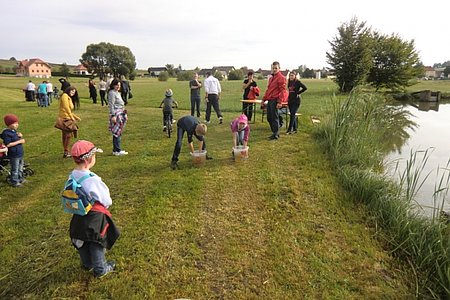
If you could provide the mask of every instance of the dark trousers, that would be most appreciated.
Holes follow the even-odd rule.
[[[297,127],[298,127],[297,121],[296,114],[300,106],[300,102],[294,102],[294,101],[288,103],[290,115],[290,119],[289,126],[287,131],[297,131]]]
[[[163,111],[163,126],[167,125],[166,124],[166,122],[165,124],[166,120],[170,120],[171,124],[173,120],[173,116],[172,112],[168,111]]]
[[[277,106],[277,101],[275,100],[269,100],[267,106],[267,120],[270,126],[272,132],[272,136],[278,136],[279,134],[279,130],[280,126],[279,121],[279,111],[276,106]]]
[[[210,121],[211,111],[211,107],[213,107],[215,112],[216,112],[218,118],[222,117],[222,115],[219,106],[219,99],[218,95],[214,94],[208,94],[208,100],[206,110],[206,114],[205,119],[206,121]]]
[[[253,113],[253,108],[254,104],[252,103],[243,103],[243,112],[247,117],[249,122],[250,121],[251,121]]]
[[[197,117],[200,117],[200,104],[201,100],[200,97],[191,97],[191,116],[195,116],[194,115],[195,110],[197,114]]]
[[[125,105],[129,104],[128,103],[128,92],[121,92],[121,96],[123,101],[124,101]]]
[[[177,130],[177,140],[175,146],[174,153],[173,151],[172,161],[173,161],[177,162],[178,160],[179,155],[181,151],[182,143],[182,141],[185,131],[183,128],[178,127]],[[206,148],[206,142],[204,138],[203,141],[203,145],[202,150],[205,150]]]
[[[100,90],[99,94],[100,92],[101,102],[102,106],[104,106],[104,104],[107,105],[108,105],[108,104],[105,97],[106,95],[106,91],[104,90]]]

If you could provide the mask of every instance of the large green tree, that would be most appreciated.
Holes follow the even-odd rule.
[[[130,77],[134,77],[136,66],[136,61],[135,57],[129,48],[124,46],[116,45],[109,43],[102,42],[98,44],[91,44],[86,47],[86,52],[82,54],[80,61],[89,71],[100,76],[110,73],[117,77],[120,75],[125,75]]]
[[[345,23],[338,28],[338,34],[333,40],[329,42],[331,46],[331,51],[326,53],[327,61],[335,71],[336,76],[335,80],[341,92],[348,92],[358,85],[364,83],[371,67],[372,62],[371,45],[372,41],[370,29],[366,27],[365,22],[359,22],[357,18],[352,18],[350,22]]]
[[[418,52],[415,50],[414,41],[404,41],[397,35],[386,36],[375,32],[373,36],[374,41],[372,49],[373,57],[373,64],[368,76],[367,81],[377,89],[386,88],[393,90],[397,90],[412,85],[411,79],[415,78],[423,73],[423,68],[419,58]]]

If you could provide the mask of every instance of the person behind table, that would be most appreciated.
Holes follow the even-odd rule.
[[[120,90],[121,86],[121,82],[117,79],[113,79],[109,87],[108,96],[107,94],[110,119],[109,129],[113,137],[113,156],[121,156],[126,155],[129,153],[121,148],[121,137],[125,126],[128,119],[126,110],[125,109],[125,103],[121,97]]]
[[[280,71],[280,63],[276,61],[272,63],[272,75],[269,80],[267,89],[263,97],[264,104],[267,102],[267,120],[271,128],[272,134],[269,138],[269,140],[277,140],[279,137],[279,131],[280,127],[279,120],[279,114],[278,110],[281,108],[281,104],[287,96],[286,85],[286,79]]]
[[[4,129],[0,136],[2,138],[4,145],[8,148],[7,155],[10,161],[11,170],[11,176],[9,182],[10,185],[14,187],[22,187],[25,180],[23,174],[23,158],[24,154],[23,145],[21,145],[25,143],[25,139],[23,139],[23,135],[19,132],[17,130],[19,126],[19,120],[17,116],[13,114],[8,114],[4,116],[4,122],[7,127],[8,128]]]
[[[233,138],[233,145],[234,149],[237,146],[242,146],[247,147],[250,130],[250,129],[247,116],[245,114],[241,114],[241,115],[233,120],[230,125],[231,130]]]
[[[165,92],[165,97],[161,102],[159,107],[161,108],[162,106],[163,110],[163,130],[165,131],[166,130],[165,119],[169,119],[171,123],[175,123],[173,122],[177,121],[173,119],[173,106],[174,104],[176,108],[178,108],[178,104],[176,100],[172,98],[173,94],[172,90],[168,88]]]
[[[250,71],[247,75],[247,79],[245,79],[243,83],[242,88],[244,92],[243,95],[243,99],[246,100],[255,100],[257,95],[253,93],[250,94],[254,95],[249,97],[249,94],[251,90],[256,88],[257,87],[257,83],[254,79],[254,73]],[[253,110],[253,104],[251,103],[243,103],[243,105],[242,110],[247,117],[249,122],[252,120]]]
[[[183,117],[178,120],[177,125],[177,139],[174,150],[171,162],[171,168],[174,170],[178,168],[178,159],[181,149],[182,145],[182,141],[185,131],[187,134],[188,142],[190,149],[191,154],[195,151],[193,143],[193,136],[195,136],[199,142],[198,147],[199,150],[206,150],[206,143],[204,137],[207,131],[207,126],[199,122],[195,117],[189,115]],[[205,159],[211,159],[213,158],[207,155]]]
[[[118,238],[120,234],[112,219],[112,216],[108,209],[112,205],[112,201],[109,189],[99,176],[89,170],[96,164],[96,152],[104,152],[91,142],[84,140],[79,140],[72,146],[71,155],[74,160],[76,166],[71,173],[71,177],[78,181],[87,174],[89,177],[80,183],[82,190],[95,201],[91,209],[88,214],[83,216],[74,214],[70,223],[70,236],[72,244],[77,250],[79,254],[82,268],[93,271],[94,276],[98,278],[103,276],[113,271],[116,265],[113,261],[106,261],[105,256],[105,249],[110,250]]]
[[[288,100],[288,104],[290,115],[290,119],[289,126],[287,130],[286,134],[290,134],[297,133],[298,126],[297,121],[296,114],[300,107],[301,103],[301,94],[307,90],[307,88],[297,77],[296,71],[291,71],[289,75],[288,84],[287,83],[289,93]]]

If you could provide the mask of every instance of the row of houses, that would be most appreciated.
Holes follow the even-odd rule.
[[[200,77],[206,77],[207,72],[208,73],[214,74],[218,71],[222,76],[222,78],[227,79],[230,72],[235,70],[237,69],[233,66],[213,66],[215,67],[201,69],[197,72]],[[151,77],[157,77],[159,76],[161,72],[167,71],[169,70],[165,67],[152,67],[148,68],[150,78]],[[255,71],[252,69],[247,69],[247,72],[251,71],[252,72],[256,75],[261,75],[264,77],[266,77],[271,74],[271,70],[262,70],[261,68]],[[289,71],[285,70],[286,71],[280,71],[284,74],[282,75],[287,75]]]
[[[34,58],[30,59],[27,59],[19,61],[16,70],[16,76],[32,77],[39,78],[50,78],[52,75],[52,68],[50,64],[38,58]],[[73,69],[73,74],[86,75],[90,75],[87,68],[80,64]]]
[[[50,78],[52,73],[52,68],[50,64],[38,58],[20,60],[16,69],[16,75],[20,76],[42,78]],[[215,66],[209,69],[202,69],[198,71],[199,76],[205,77],[208,72],[212,74],[219,71],[224,79],[227,79],[230,72],[236,70],[234,66]],[[434,68],[430,66],[424,67],[424,78],[429,79],[444,79],[444,68]],[[169,70],[165,67],[150,67],[148,69],[150,77],[158,77],[161,72]],[[72,69],[74,74],[85,75],[90,75],[87,68],[81,64]],[[262,70],[261,68],[255,71],[251,69],[247,69],[247,71],[252,71],[257,76],[261,75],[262,77],[266,77],[271,74],[271,70]],[[315,73],[315,78],[319,79],[323,77],[329,77],[326,70],[317,70]],[[287,76],[289,70],[281,71],[283,75]]]

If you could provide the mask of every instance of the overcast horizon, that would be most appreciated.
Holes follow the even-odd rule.
[[[260,68],[267,70],[273,61],[279,61],[283,70],[297,68],[302,64],[311,69],[319,69],[330,66],[326,63],[326,52],[331,50],[329,43],[338,33],[337,28],[355,17],[367,26],[384,34],[397,34],[405,41],[414,40],[416,49],[424,66],[430,66],[450,60],[450,41],[442,36],[443,28],[448,27],[446,19],[435,16],[449,6],[444,0],[433,1],[419,9],[415,6],[384,0],[371,5],[357,0],[311,2],[307,4],[292,0],[278,1],[276,8],[273,2],[245,2],[234,0],[218,3],[201,0],[194,2],[170,0],[164,2],[133,0],[126,3],[115,1],[106,2],[81,0],[70,6],[65,2],[54,0],[39,0],[39,10],[29,8],[30,2],[25,0],[3,2],[1,25],[6,28],[0,52],[0,57],[7,59],[14,57],[18,60],[38,58],[51,63],[65,63],[76,66],[89,44],[105,42],[128,47],[135,56],[138,69],[146,70],[150,67],[161,67],[167,64],[181,65],[183,69],[206,68],[221,66],[247,67],[256,70]],[[25,15],[19,17],[19,12]]]

